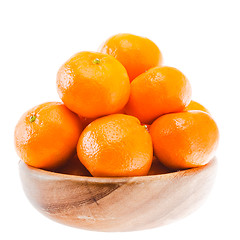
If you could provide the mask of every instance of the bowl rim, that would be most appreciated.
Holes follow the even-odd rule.
[[[34,167],[27,164],[22,160],[19,160],[18,164],[20,169],[23,168],[35,176],[38,175],[44,176],[48,178],[52,178],[56,180],[64,180],[81,181],[85,181],[99,183],[107,183],[112,182],[110,183],[130,182],[128,181],[135,182],[139,182],[149,180],[149,181],[158,179],[167,178],[167,179],[172,178],[176,178],[176,177],[181,175],[182,176],[192,175],[203,170],[213,166],[217,164],[217,158],[213,157],[208,163],[202,166],[182,170],[178,170],[173,172],[153,175],[140,176],[126,177],[102,177],[84,176],[74,175],[54,172]]]

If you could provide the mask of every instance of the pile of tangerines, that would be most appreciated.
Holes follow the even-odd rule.
[[[151,167],[159,163],[166,172],[201,166],[207,164],[213,157],[217,147],[219,136],[217,125],[208,111],[200,104],[191,100],[191,86],[187,78],[182,72],[175,68],[162,65],[162,55],[157,45],[149,39],[130,34],[118,34],[108,39],[102,46],[99,52],[79,52],[73,56],[61,66],[57,74],[57,90],[62,102],[47,102],[30,109],[20,119],[15,129],[15,145],[18,156],[27,164],[37,168],[55,171],[62,169],[66,172],[71,168],[71,173],[90,174],[96,177],[108,177],[139,176],[151,173]]]

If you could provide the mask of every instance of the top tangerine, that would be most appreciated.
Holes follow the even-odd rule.
[[[142,37],[131,34],[124,34],[118,34],[111,37],[104,43],[100,50],[103,54],[104,53],[108,54],[114,57],[123,64],[127,71],[129,76],[130,80],[131,81],[139,75],[147,70],[156,66],[160,66],[162,63],[162,55],[157,45],[153,42],[147,38]]]

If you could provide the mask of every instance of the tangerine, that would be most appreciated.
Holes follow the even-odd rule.
[[[165,67],[155,67],[140,75],[131,82],[131,88],[130,97],[128,102],[125,108],[127,114],[132,115],[138,118],[141,122],[146,124],[150,123],[158,117],[164,114],[174,112],[178,112],[183,110],[188,105],[191,100],[191,87],[189,82],[185,75],[176,68],[164,66]]]
[[[111,37],[104,43],[100,50],[103,53],[108,54],[116,58],[120,62],[121,62],[126,69],[128,73],[130,80],[131,81],[139,75],[147,70],[156,66],[160,66],[162,63],[162,55],[157,45],[153,42],[147,38],[142,37],[131,34],[125,34],[118,34]]]
[[[57,75],[57,89],[60,97],[64,103],[68,108],[82,117],[91,118],[95,118],[106,115],[116,113],[124,107],[128,100],[130,92],[130,85],[128,76],[126,71],[122,64],[113,57],[107,54],[90,52],[81,52],[76,54],[72,57],[64,64],[60,68]]]
[[[199,110],[203,111],[207,113],[209,113],[208,109],[207,109],[202,105],[199,103],[195,101],[191,100],[191,101],[187,107],[186,106],[185,111],[194,110]]]
[[[154,121],[150,128],[150,133],[152,138],[155,156],[168,168],[176,170],[197,167],[207,164],[214,156],[219,140],[219,134],[217,125],[210,115],[202,111],[194,110],[184,112],[167,114],[160,117]]]
[[[142,126],[137,118],[122,114],[115,114],[107,116],[98,119],[89,124],[84,130],[81,135],[77,147],[77,153],[80,160],[92,175],[96,177],[122,176],[135,176],[146,175],[151,167],[153,151],[151,137],[147,130]]]
[[[69,110],[64,104],[57,102],[47,102],[34,107],[25,113],[23,115],[18,122],[15,129],[15,138],[14,136],[16,151],[20,158],[27,164],[34,167],[46,169],[54,169],[64,164],[67,160],[73,156],[76,151],[76,146],[82,130],[82,127],[79,119],[77,115]]]

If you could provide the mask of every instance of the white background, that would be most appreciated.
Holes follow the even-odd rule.
[[[23,239],[27,240],[50,239],[135,239],[139,238],[146,239],[154,238],[163,239],[218,239],[240,239],[239,226],[240,202],[239,191],[240,187],[239,174],[240,161],[239,152],[240,123],[239,119],[240,45],[240,18],[238,1],[170,1],[132,0],[107,1],[103,0],[93,1],[10,1],[0,0],[0,82],[0,102],[1,106],[0,129],[1,150],[0,181],[1,188],[0,205],[0,239]],[[206,203],[196,212],[184,219],[163,227],[145,231],[125,233],[104,233],[92,232],[73,228],[58,224],[44,217],[33,208],[23,193],[18,173],[18,158],[13,147],[13,134],[15,125],[23,112],[36,105],[48,101],[59,101],[55,84],[57,70],[70,56],[79,51],[85,50],[96,51],[101,43],[111,35],[124,32],[131,33],[150,38],[158,45],[162,52],[165,65],[177,67],[189,78],[193,89],[193,99],[199,101],[209,109],[218,124],[220,131],[220,142],[217,154],[219,162],[217,178],[213,189]]]

